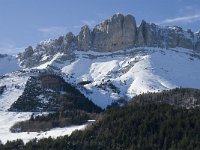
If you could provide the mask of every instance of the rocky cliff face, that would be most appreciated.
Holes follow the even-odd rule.
[[[80,32],[77,37],[78,41],[78,49],[81,50],[86,50],[93,49],[99,51],[114,51],[116,50],[129,48],[133,47],[136,41],[136,35],[137,31],[136,22],[134,17],[130,15],[124,16],[121,14],[117,14],[106,20],[102,23],[94,27],[93,31],[87,26],[82,27]]]
[[[136,35],[137,31],[136,22],[134,17],[130,15],[124,16],[122,14],[119,14],[115,15],[111,18],[96,26],[95,27],[92,32],[93,37],[92,42],[93,49],[100,51],[103,50],[109,51],[113,51],[121,49],[125,49],[133,47],[136,41]]]
[[[153,47],[170,48],[179,47],[191,49],[198,51],[200,51],[200,33],[193,33],[191,30],[185,31],[180,27],[162,27],[154,24],[150,24],[144,21],[142,21],[139,27],[136,26],[136,22],[134,17],[130,15],[115,14],[112,17],[97,25],[91,30],[87,25],[82,27],[81,30],[77,36],[73,35],[70,31],[66,36],[62,36],[57,39],[46,42],[41,43],[34,49],[31,47],[26,48],[24,53],[19,54],[19,58],[21,61],[21,65],[32,67],[37,62],[42,60],[44,55],[46,56],[45,62],[51,59],[53,55],[59,52],[64,52],[65,54],[69,54],[73,53],[73,50],[81,50],[85,51],[89,50],[100,51],[113,51],[122,50],[135,47]]]
[[[195,34],[195,45],[194,49],[199,50],[200,52],[200,31],[196,33]]]
[[[82,27],[80,32],[78,36],[77,35],[78,43],[78,49],[83,50],[87,50],[92,48],[92,33],[88,26],[86,25]]]

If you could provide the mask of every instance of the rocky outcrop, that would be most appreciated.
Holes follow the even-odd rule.
[[[27,67],[32,66],[40,60],[40,57],[35,57],[33,56],[34,52],[35,52],[31,46],[28,47],[28,49],[27,47],[23,53],[19,53],[18,56],[19,59],[22,60],[20,65],[22,66],[26,66]]]
[[[83,50],[88,50],[92,48],[92,33],[88,26],[86,25],[82,27],[80,32],[77,38],[78,40],[78,49]]]
[[[141,25],[139,26],[138,31],[137,45],[138,47],[142,46],[153,47],[172,48],[179,47],[191,49],[194,49],[194,33],[190,31],[192,30],[185,31],[180,27],[169,27],[163,28],[154,24],[150,24],[145,22],[146,21],[142,21]]]
[[[22,56],[23,58],[27,58],[31,57],[34,53],[33,49],[30,45],[29,47],[25,49],[25,51]]]
[[[88,50],[107,51],[113,51],[117,50],[130,48],[134,46],[136,41],[136,35],[137,31],[136,22],[134,17],[130,15],[125,16],[121,14],[117,14],[106,20],[102,23],[96,26],[91,31],[87,25],[82,27],[80,32],[77,37],[78,41],[78,49],[81,50]]]
[[[194,49],[195,48],[194,45],[194,33],[190,30],[185,31],[181,30],[181,33],[177,34],[179,35],[179,41],[177,47],[181,47],[190,49]]]
[[[87,51],[87,50],[102,51],[114,51],[127,49],[135,47],[151,47],[172,48],[179,47],[191,49],[198,51],[200,51],[200,33],[194,33],[190,30],[185,31],[180,27],[175,26],[173,27],[163,27],[153,24],[142,21],[139,27],[136,26],[136,22],[134,17],[130,15],[115,14],[112,17],[97,25],[92,29],[91,29],[86,25],[82,27],[78,35],[76,37],[72,32],[68,32],[66,36],[62,36],[57,39],[48,41],[49,42],[43,42],[36,46],[35,50],[30,46],[26,48],[24,53],[18,55],[21,61],[21,65],[28,66],[35,66],[33,65],[42,59],[42,63],[53,58],[51,57],[59,52],[67,54],[67,56],[71,57],[74,50]],[[42,58],[45,54],[46,59]]]
[[[75,35],[71,32],[69,32],[69,34],[68,32],[63,40],[63,43],[60,49],[64,52],[66,53],[71,51],[72,50],[78,49],[77,48],[77,39]]]
[[[130,48],[134,46],[136,39],[136,30],[137,32],[136,22],[134,17],[130,15],[124,16],[121,14],[116,14],[102,23],[96,26],[95,27],[92,32],[93,36],[93,47],[95,50],[102,51],[113,51],[117,50]]]
[[[196,40],[195,45],[195,49],[199,51],[200,53],[200,31],[196,33],[195,34]]]
[[[167,44],[166,42],[167,47],[180,47],[184,48],[193,49],[193,44],[194,38],[193,33],[188,30],[189,31],[185,31],[180,27],[174,26],[176,27],[171,28],[173,27],[168,28],[169,31],[166,37],[165,37],[167,40]]]
[[[5,84],[4,86],[0,86],[0,94],[1,96],[6,88]]]
[[[155,46],[155,45],[156,39],[155,41],[156,36],[154,32],[155,25],[153,24],[149,24],[147,23],[143,20],[141,24],[138,29],[138,35],[137,42],[137,46],[141,47],[142,46]]]

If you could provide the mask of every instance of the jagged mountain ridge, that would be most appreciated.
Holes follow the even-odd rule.
[[[190,49],[192,49],[196,51],[200,51],[200,32],[194,33],[190,30],[185,31],[180,27],[176,26],[172,27],[164,27],[153,24],[148,23],[143,20],[138,28],[136,25],[136,22],[134,17],[131,15],[114,14],[112,17],[97,25],[92,29],[91,29],[86,25],[81,28],[81,30],[77,36],[70,32],[65,35],[67,36],[61,36],[57,39],[48,41],[46,42],[42,42],[34,48],[30,46],[24,50],[26,51],[18,55],[22,66],[29,67],[37,66],[37,65],[51,60],[53,55],[57,54],[58,52],[67,54],[69,60],[73,55],[74,50],[86,51],[90,50],[104,52],[111,51],[111,52],[137,47],[150,47],[171,48],[180,47]]]
[[[177,87],[181,87],[200,88],[200,76],[199,78],[200,71],[198,68],[200,65],[200,55],[198,49],[194,49],[195,41],[198,42],[197,33],[191,33],[195,36],[189,36],[190,31],[185,31],[178,27],[160,27],[156,25],[142,22],[140,27],[133,28],[134,26],[134,17],[130,15],[125,16],[120,14],[116,14],[104,22],[98,25],[91,31],[87,26],[83,27],[79,35],[75,36],[71,32],[66,35],[66,37],[62,36],[57,39],[42,42],[33,49],[30,45],[23,53],[18,56],[20,64],[26,68],[23,75],[19,72],[7,75],[4,79],[0,79],[0,87],[6,86],[7,88],[0,98],[3,110],[8,109],[11,105],[20,95],[23,91],[28,78],[30,74],[25,72],[34,71],[39,72],[42,70],[46,70],[57,73],[65,79],[69,83],[78,88],[82,93],[96,104],[104,108],[114,100],[117,100],[122,98],[127,100],[138,94],[149,92],[157,92],[170,89]],[[85,39],[89,34],[94,35],[94,31],[96,36],[95,36],[101,44],[98,46],[106,46],[98,49],[97,50],[98,44],[94,47],[94,42],[89,41],[92,47],[83,48],[83,46],[88,44],[80,44],[81,40],[81,34]],[[114,49],[106,49],[108,45],[117,40],[120,45],[109,45]],[[14,81],[17,80],[21,81],[22,87],[21,89],[16,89],[15,86],[20,83]],[[188,49],[180,47],[187,47],[183,44],[194,45]],[[9,101],[11,95],[18,95],[13,97],[13,101]],[[178,38],[178,40],[171,39],[171,35]],[[167,38],[157,38],[159,34],[162,37],[165,35]],[[190,39],[190,44],[184,40],[180,40],[183,39]],[[123,36],[121,36],[122,29],[121,31],[120,29],[123,24]],[[6,82],[12,79],[14,83],[8,83]],[[152,28],[151,32],[146,28]],[[122,41],[127,44],[121,44]],[[20,93],[13,92],[16,91],[20,91]],[[86,32],[87,30],[91,32]]]
[[[196,88],[200,89],[200,72],[199,68],[200,64],[200,55],[198,47],[198,33],[192,33],[185,31],[178,27],[160,27],[156,25],[150,24],[143,21],[140,27],[134,28],[134,23],[129,27],[129,22],[134,17],[119,15],[115,15],[102,24],[98,25],[92,30],[87,26],[83,27],[79,35],[76,36],[71,33],[54,40],[46,41],[42,42],[34,48],[30,46],[22,53],[18,55],[19,64],[25,68],[23,69],[16,65],[13,70],[8,70],[0,76],[0,113],[4,122],[9,122],[9,126],[5,129],[9,137],[5,137],[5,132],[1,133],[3,138],[1,140],[10,140],[17,137],[9,134],[9,127],[19,120],[29,119],[31,113],[18,113],[14,114],[11,112],[7,112],[15,103],[22,104],[21,108],[24,108],[22,103],[16,102],[26,93],[27,85],[31,76],[38,77],[41,72],[46,72],[55,73],[60,76],[68,83],[77,89],[87,98],[104,109],[114,101],[121,100],[129,100],[134,96],[144,93],[153,92],[159,92],[165,90],[173,89],[177,87],[190,88]],[[27,137],[38,138],[37,133],[26,133],[22,138],[27,140]],[[1,62],[0,73],[4,68],[9,69],[10,64]],[[194,101],[188,99],[189,106],[200,105]],[[40,96],[45,94],[39,93],[36,97],[39,95],[39,102],[46,99]],[[65,129],[56,132],[56,136],[62,135]],[[47,138],[50,134],[43,133],[40,137],[44,134]],[[16,63],[17,65],[17,59],[13,57]],[[178,104],[185,104],[182,101]],[[42,104],[40,108],[46,106]],[[6,127],[2,123],[3,129]],[[123,24],[123,30],[120,28]],[[46,95],[47,98],[52,95]],[[25,111],[19,110],[15,109],[15,111]],[[25,102],[23,98],[21,102]],[[22,70],[17,71],[18,68]],[[91,38],[86,38],[92,36]]]

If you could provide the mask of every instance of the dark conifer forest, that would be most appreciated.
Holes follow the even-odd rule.
[[[33,140],[25,144],[20,140],[8,142],[4,145],[1,144],[0,149],[3,150],[50,150],[116,150],[180,150],[200,150],[200,108],[196,105],[187,105],[187,107],[180,106],[172,103],[168,104],[167,102],[163,103],[159,100],[163,100],[167,97],[172,100],[175,97],[180,97],[180,101],[185,101],[182,98],[199,100],[198,94],[200,90],[188,89],[174,89],[176,90],[165,91],[164,93],[146,94],[140,95],[134,98],[123,106],[110,107],[102,113],[94,124],[90,125],[84,131],[75,131],[69,136],[60,137],[56,139],[51,138],[39,140]],[[161,96],[163,95],[169,95],[167,96]]]

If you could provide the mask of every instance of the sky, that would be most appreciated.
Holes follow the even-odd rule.
[[[77,35],[81,27],[86,24],[92,28],[97,24],[116,13],[129,14],[133,15],[136,19],[138,27],[142,20],[164,26],[178,25],[185,29],[192,29],[192,31],[197,32],[200,28],[200,0],[0,0],[0,53],[15,54],[22,51],[30,45],[34,46],[38,43],[43,40],[53,39],[61,35],[64,35],[70,31]]]

